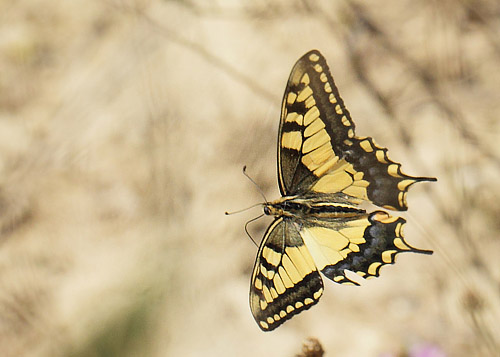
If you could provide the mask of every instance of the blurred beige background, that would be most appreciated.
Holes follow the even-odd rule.
[[[0,0],[0,355],[5,356],[295,356],[306,337],[317,337],[329,356],[494,356],[500,348],[500,185],[500,2],[492,0],[398,1],[169,1],[96,1]],[[416,185],[410,192],[405,235],[410,244],[435,251],[434,256],[400,255],[396,265],[384,268],[380,278],[367,281],[360,287],[347,287],[325,281],[326,291],[319,304],[270,333],[262,333],[252,318],[248,304],[249,279],[257,250],[242,230],[245,222],[261,213],[259,208],[226,218],[223,211],[239,209],[263,201],[256,190],[240,172],[244,164],[270,200],[277,198],[276,143],[281,99],[290,70],[300,56],[314,47],[323,53],[361,136],[373,136],[410,175],[436,176],[439,182]],[[261,219],[249,228],[258,240],[270,219]]]

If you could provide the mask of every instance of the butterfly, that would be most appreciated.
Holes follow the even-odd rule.
[[[355,126],[333,80],[325,59],[319,51],[312,50],[300,58],[292,69],[283,98],[278,138],[278,183],[282,198],[263,204],[265,214],[276,217],[268,228],[260,245],[251,278],[250,307],[258,326],[265,331],[273,330],[292,317],[316,304],[323,293],[323,281],[320,274],[337,283],[360,285],[345,274],[346,269],[366,278],[378,277],[382,266],[394,263],[396,254],[403,252],[432,254],[432,251],[416,249],[408,244],[403,237],[404,219],[379,210],[369,213],[358,205],[364,201],[389,210],[403,211],[407,209],[406,197],[409,187],[418,182],[437,180],[429,177],[413,177],[402,173],[400,164],[389,159],[386,148],[379,146],[369,137],[355,136]]]

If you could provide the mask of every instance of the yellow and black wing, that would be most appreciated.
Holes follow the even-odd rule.
[[[403,227],[406,222],[403,218],[393,217],[382,211],[376,211],[369,214],[361,214],[348,218],[314,219],[301,220],[299,232],[309,251],[318,269],[328,278],[338,283],[360,285],[345,275],[347,269],[366,279],[379,276],[380,268],[388,264],[394,264],[396,255],[402,252],[411,252],[427,254],[432,254],[432,251],[416,249],[406,242],[403,235]]]
[[[262,330],[267,331],[273,330],[294,315],[316,304],[323,292],[323,283],[312,257],[305,245],[302,238],[293,222],[287,218],[279,217],[269,227],[260,246],[252,275],[250,291],[250,305],[252,313],[257,323]]]
[[[368,214],[364,213],[347,218],[315,219],[294,219],[279,217],[269,227],[260,246],[252,275],[250,291],[250,304],[252,313],[260,328],[265,331],[273,330],[287,320],[317,303],[323,292],[323,283],[318,270],[328,278],[337,283],[359,285],[356,281],[350,279],[344,272],[349,270],[364,278],[378,277],[382,266],[394,263],[397,255],[402,252],[413,252],[427,254],[433,254],[429,251],[416,249],[408,244],[403,237],[404,218],[393,217],[381,210]]]
[[[278,151],[278,171],[280,192],[284,196],[311,193],[321,193],[326,194],[337,193],[344,194],[354,202],[361,200],[369,201],[381,207],[396,210],[407,210],[406,193],[413,183],[421,181],[435,181],[434,178],[408,176],[401,172],[400,164],[392,161],[388,158],[386,149],[375,144],[372,138],[355,136],[355,126],[334,82],[324,57],[316,50],[312,50],[299,59],[293,68],[288,81],[282,104]]]

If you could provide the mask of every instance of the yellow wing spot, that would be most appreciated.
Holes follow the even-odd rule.
[[[320,114],[319,110],[316,105],[307,111],[304,116],[304,124],[305,126],[309,126],[311,123],[312,122],[318,118],[319,118]]]
[[[394,244],[398,249],[403,250],[408,250],[412,249],[402,240],[404,239],[399,238],[395,238],[393,241]]]
[[[286,289],[284,284],[280,276],[281,275],[276,274],[274,277],[273,282],[276,288],[277,293],[280,294],[284,293]]]
[[[373,148],[368,140],[364,140],[359,143],[363,150],[367,152],[373,152]]]
[[[358,245],[351,243],[349,245],[349,249],[353,252],[359,252],[359,250],[360,250]]]
[[[335,107],[335,109],[336,113],[340,115],[341,113],[342,115],[342,110],[340,105],[338,103]]]
[[[399,190],[403,191],[407,189],[410,185],[416,182],[415,180],[411,179],[406,179],[399,182],[398,182],[397,186]]]
[[[340,281],[344,280],[344,276],[335,276],[333,280],[336,282],[340,282]]]
[[[362,180],[362,179],[364,175],[364,173],[362,172],[356,172],[354,175],[354,180],[359,181],[357,180]]]
[[[286,316],[287,315],[285,311],[283,310],[281,310],[280,313],[280,317],[282,318]]]
[[[402,223],[398,223],[396,227],[395,232],[397,237],[402,237],[404,236],[403,231],[404,224]]]
[[[306,73],[302,76],[301,80],[301,84],[302,83],[306,85],[309,85],[310,81],[309,75]]]
[[[401,177],[398,171],[399,166],[396,164],[392,164],[388,166],[388,171],[389,175],[390,175],[397,178]]]
[[[289,276],[285,270],[281,265],[279,268],[279,274],[282,280],[285,287],[286,288],[290,288],[294,286],[294,285]]]
[[[286,132],[282,134],[281,145],[283,147],[295,150],[300,151],[300,150],[302,143],[302,136],[301,132],[296,131],[292,131],[290,132]]]
[[[304,136],[307,137],[309,137],[316,133],[320,130],[326,127],[325,126],[324,122],[320,119],[318,118],[312,122],[309,126],[307,126],[304,132]]]
[[[350,140],[346,139],[345,141],[344,139],[344,144],[349,145],[347,146],[352,146],[353,144],[354,143]]]
[[[365,277],[366,275],[366,273],[362,271],[357,271],[356,274],[362,277]]]
[[[395,250],[389,250],[382,252],[382,261],[387,264],[389,264],[393,262],[393,254],[397,253],[397,251]]]
[[[332,89],[329,83],[328,82],[324,84],[324,89],[326,93],[331,93],[332,91]]]
[[[351,127],[348,131],[348,133],[347,133],[349,138],[353,138],[354,136],[354,132],[352,128]]]
[[[371,264],[368,269],[368,274],[373,275],[377,275],[377,272],[378,268],[383,264],[379,262],[375,262]]]
[[[313,294],[314,299],[318,300],[321,296],[323,291],[323,289],[321,288]]]
[[[293,306],[289,305],[286,307],[286,312],[289,313],[293,312],[295,309]]]
[[[269,324],[275,323],[274,322],[274,321],[273,317],[269,317],[266,319]]]
[[[274,318],[275,321],[279,321],[281,319],[279,315],[277,314],[275,314],[273,318]]]
[[[262,280],[258,278],[256,278],[254,282],[254,285],[256,289],[261,290],[263,286]]]
[[[298,95],[297,100],[298,102],[302,102],[306,99],[313,94],[313,93],[312,89],[308,86],[307,86],[303,89],[302,89]]]
[[[330,93],[329,96],[329,100],[331,104],[333,104],[337,103],[337,100],[334,94],[332,93]]]
[[[286,122],[295,122],[300,125],[302,126],[303,124],[303,116],[295,112],[292,112],[288,113],[285,119]]]
[[[260,300],[260,306],[261,310],[265,310],[266,309],[268,305],[266,301],[262,300]]]
[[[316,102],[313,96],[309,96],[305,101],[305,105],[306,109],[312,108],[312,107],[316,105]]]
[[[261,273],[264,277],[267,277],[268,273],[267,270],[264,265],[260,265],[260,269]]]
[[[313,61],[314,62],[318,61],[320,57],[316,54],[314,53],[309,56],[309,60]]]
[[[321,130],[305,140],[303,144],[302,151],[304,154],[308,153],[317,148],[323,145],[328,142],[330,142],[330,138],[326,131],[326,130],[323,129]]]
[[[303,306],[305,305],[303,303],[299,301],[300,302],[296,302],[295,304],[295,308],[298,309],[302,307]]]
[[[351,124],[347,117],[345,116],[346,115],[342,116],[341,120],[343,125],[346,126],[351,126]],[[340,113],[336,112],[339,114],[342,114]],[[340,109],[340,106],[339,107]]]
[[[259,323],[263,329],[268,329],[269,327],[269,325],[264,321],[260,321]]]
[[[400,206],[405,207],[406,205],[406,192],[399,192],[398,197],[398,201],[400,205]]]
[[[310,298],[306,298],[304,301],[305,305],[308,305],[314,302],[314,300]]]
[[[262,290],[264,297],[266,302],[269,303],[273,301],[273,299],[269,290],[267,286],[264,286]]]
[[[386,159],[385,154],[383,150],[377,150],[376,153],[376,157],[379,162],[384,163],[388,163]]]
[[[327,82],[328,79],[325,73],[321,73],[320,78],[320,79],[323,83]]]
[[[318,73],[323,71],[323,69],[321,65],[317,64],[312,67],[314,68],[317,73],[318,71]]]
[[[289,105],[293,105],[291,104],[295,103],[295,101],[297,98],[297,94],[293,92],[289,92],[287,96],[287,104]]]

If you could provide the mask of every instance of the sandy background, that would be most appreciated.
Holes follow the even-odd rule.
[[[362,1],[96,1],[0,0],[0,355],[4,356],[295,356],[306,337],[317,337],[329,356],[494,356],[500,347],[500,118],[500,2],[492,0]],[[223,213],[263,201],[254,187],[240,172],[244,164],[271,200],[278,197],[276,178],[276,140],[281,99],[290,70],[300,55],[315,47],[324,54],[357,127],[357,134],[373,136],[410,175],[436,176],[439,182],[415,185],[410,192],[405,234],[410,245],[435,250],[434,256],[400,255],[396,265],[382,269],[382,276],[355,288],[328,283],[321,303],[270,333],[260,332],[248,308],[249,279],[257,250],[242,230],[245,222],[261,213],[258,208],[227,218]],[[261,219],[249,228],[259,240],[270,219]]]

